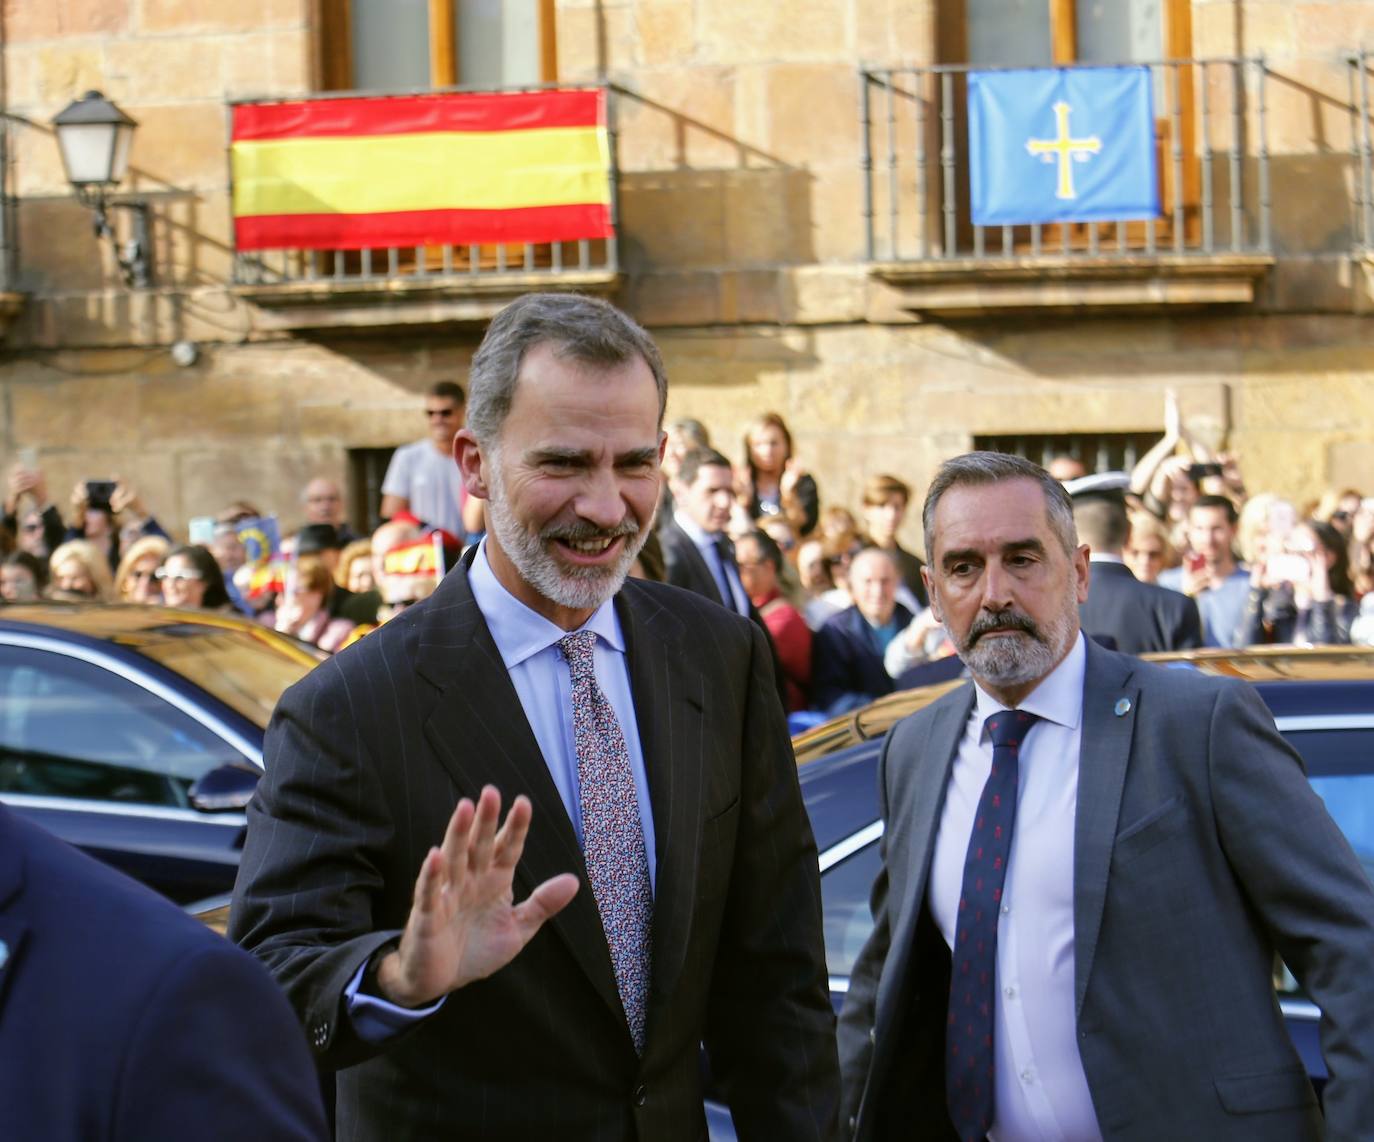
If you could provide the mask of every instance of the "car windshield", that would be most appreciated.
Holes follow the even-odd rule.
[[[284,689],[304,677],[325,655],[269,631],[236,624],[219,627],[199,622],[164,626],[118,639],[139,653],[187,679],[264,730]]]

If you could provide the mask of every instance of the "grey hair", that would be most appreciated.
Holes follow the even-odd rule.
[[[1044,496],[1048,522],[1066,554],[1071,556],[1078,545],[1072,502],[1062,485],[1040,466],[1019,456],[987,451],[975,451],[944,461],[927,491],[922,514],[925,547],[928,558],[933,562],[936,540],[934,519],[938,502],[945,492],[956,486],[986,486],[1019,479],[1031,480],[1039,485]]]
[[[647,332],[627,315],[603,300],[575,294],[533,293],[521,296],[498,312],[491,322],[471,364],[466,423],[482,444],[494,445],[512,406],[515,388],[525,354],[535,345],[546,342],[552,345],[557,356],[582,364],[615,367],[641,357],[652,371],[658,392],[660,426],[666,409],[667,379],[659,350]]]

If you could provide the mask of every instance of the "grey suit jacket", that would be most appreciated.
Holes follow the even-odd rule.
[[[1283,1027],[1272,987],[1273,955],[1279,952],[1323,1011],[1321,1042],[1331,1075],[1324,1097],[1329,1138],[1369,1137],[1374,1121],[1374,892],[1348,844],[1305,779],[1301,761],[1280,737],[1258,694],[1243,683],[1143,663],[1088,643],[1075,838],[1075,993],[1080,1053],[1103,1138],[1113,1142],[1189,1139],[1289,1142],[1323,1136],[1311,1085]],[[949,955],[925,908],[925,889],[950,768],[975,697],[969,684],[896,725],[885,746],[880,767],[885,861],[872,895],[876,926],[853,974],[840,1026],[844,1114],[858,1138],[941,1137],[947,1129],[942,1074]]]
[[[698,1046],[704,1041],[743,1138],[824,1139],[834,1123],[838,1092],[833,1022],[826,986],[816,854],[763,638],[749,623],[711,603],[665,585],[629,581],[617,598],[655,821],[657,873],[646,1050],[637,1057],[620,1003],[607,946],[577,839],[461,566],[449,574],[435,594],[324,664],[284,695],[267,735],[265,776],[252,806],[230,931],[271,968],[305,1024],[321,1065],[338,1071],[337,1119],[340,1139],[699,1139],[704,1133]],[[342,1008],[343,987],[374,950],[400,935],[422,857],[438,841],[459,796],[475,797],[489,781],[509,800],[524,792],[533,802],[533,821],[517,876],[517,899],[554,873],[573,871],[584,880],[579,892],[505,970],[458,991],[414,1030],[380,1045],[362,1042]]]

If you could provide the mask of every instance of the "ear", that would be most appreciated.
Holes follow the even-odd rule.
[[[926,588],[927,597],[933,615],[938,621],[943,622],[943,617],[938,598],[936,587],[928,564],[921,567],[921,576]]]
[[[489,498],[485,459],[482,453],[481,447],[472,431],[463,427],[455,435],[452,446],[454,459],[460,471],[466,491],[471,496],[484,500]]]
[[[1089,546],[1085,544],[1078,547],[1072,558],[1076,587],[1076,595],[1078,603],[1082,604],[1087,599],[1091,574],[1090,569]]]

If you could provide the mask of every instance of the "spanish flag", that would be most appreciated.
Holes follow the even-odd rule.
[[[232,144],[233,208],[237,249],[352,249],[430,245],[569,241],[611,237],[609,157],[604,90],[590,90],[331,98],[310,101],[237,104],[233,110]]]

